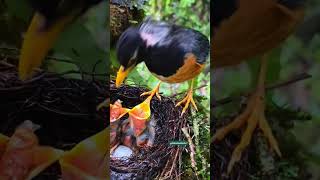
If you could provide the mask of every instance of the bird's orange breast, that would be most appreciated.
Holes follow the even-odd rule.
[[[223,21],[216,31],[212,41],[212,48],[213,54],[212,59],[213,67],[217,68],[220,67],[239,64],[243,61],[266,52],[280,44],[283,41],[291,34],[297,25],[303,18],[303,8],[290,9],[280,4],[273,0],[239,0],[239,8],[230,18]]]
[[[168,77],[165,77],[160,75],[154,74],[156,77],[162,81],[169,83],[179,83],[192,79],[198,75],[199,74],[200,74],[204,67],[204,64],[201,64],[197,62],[197,58],[194,54],[190,53],[188,53],[185,57],[183,66],[180,67],[176,72],[176,73]]]

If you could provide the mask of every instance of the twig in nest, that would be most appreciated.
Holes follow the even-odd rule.
[[[172,174],[175,168],[177,159],[179,154],[180,154],[181,151],[178,149],[171,151],[171,154],[175,154],[174,157],[174,159],[170,160],[168,160],[160,175],[156,178],[159,180],[164,180],[172,178],[173,176]],[[170,171],[166,171],[169,169],[170,168]],[[171,163],[171,167],[168,166],[170,166],[170,165]]]
[[[10,57],[14,59],[19,59],[20,50],[16,48],[12,47],[8,47],[0,46],[0,50],[12,51],[10,52],[6,52],[8,57]],[[73,64],[78,65],[74,63],[76,62],[74,61],[70,58],[66,58],[51,56],[46,56],[45,59],[48,60],[62,62]]]
[[[197,164],[195,160],[195,147],[192,141],[192,139],[186,127],[185,127],[181,129],[183,133],[187,139],[189,144],[190,150],[191,166],[194,168],[197,179],[198,179],[197,168]]]
[[[288,80],[282,82],[274,83],[276,84],[266,86],[266,91],[267,91],[282,87],[287,86],[289,85],[312,77],[310,74],[305,73],[301,73]],[[217,107],[217,106],[226,104],[240,98],[239,97],[245,96],[243,97],[248,97],[253,91],[248,92],[250,93],[239,93],[241,94],[235,97],[229,97],[218,100],[217,101],[213,103],[213,107]]]
[[[175,169],[173,168],[177,165],[173,162],[176,162],[179,152],[179,149],[178,151],[177,149],[176,154],[173,161],[172,166],[170,170],[169,176],[170,175],[171,177],[172,171]]]

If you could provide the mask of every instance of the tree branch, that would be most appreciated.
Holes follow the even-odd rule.
[[[269,85],[265,88],[267,92],[268,91],[278,88],[284,87],[297,82],[300,81],[307,79],[312,77],[312,76],[306,73],[302,73],[290,78],[290,79],[283,82],[279,82],[275,84],[271,85]],[[213,107],[215,107],[229,103],[234,101],[244,96],[244,97],[248,97],[253,91],[249,91],[251,92],[243,93],[239,93],[241,94],[236,96],[224,98],[216,101],[213,103]]]

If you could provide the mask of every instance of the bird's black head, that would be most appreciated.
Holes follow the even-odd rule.
[[[124,32],[123,32],[118,41],[117,44],[116,51],[117,49],[117,57],[119,62],[125,69],[128,68],[133,65],[138,63],[138,59],[137,58],[139,49],[142,48],[143,42],[143,41],[139,33],[139,32],[138,28],[134,27],[130,27]]]
[[[117,75],[116,86],[120,86],[120,85],[124,80],[129,73],[138,63],[142,62],[142,58],[138,58],[139,52],[143,47],[144,43],[139,33],[139,29],[135,27],[131,27],[126,30],[126,31],[122,33],[117,43],[116,49],[117,57],[118,60],[121,66],[119,70]]]

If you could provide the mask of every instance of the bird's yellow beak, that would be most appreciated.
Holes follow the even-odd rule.
[[[45,21],[45,17],[38,13],[36,13],[33,18],[31,23],[25,35],[20,56],[19,65],[18,70],[20,79],[24,80],[31,77],[34,70],[41,65],[42,60],[44,59],[50,49],[53,45],[59,34],[63,31],[64,27],[68,24],[74,19],[75,15],[66,16],[59,19],[47,29],[42,28]]]
[[[118,88],[123,82],[128,75],[133,69],[136,66],[134,65],[131,66],[127,68],[126,68],[123,66],[120,67],[117,73],[116,82],[116,87]]]

